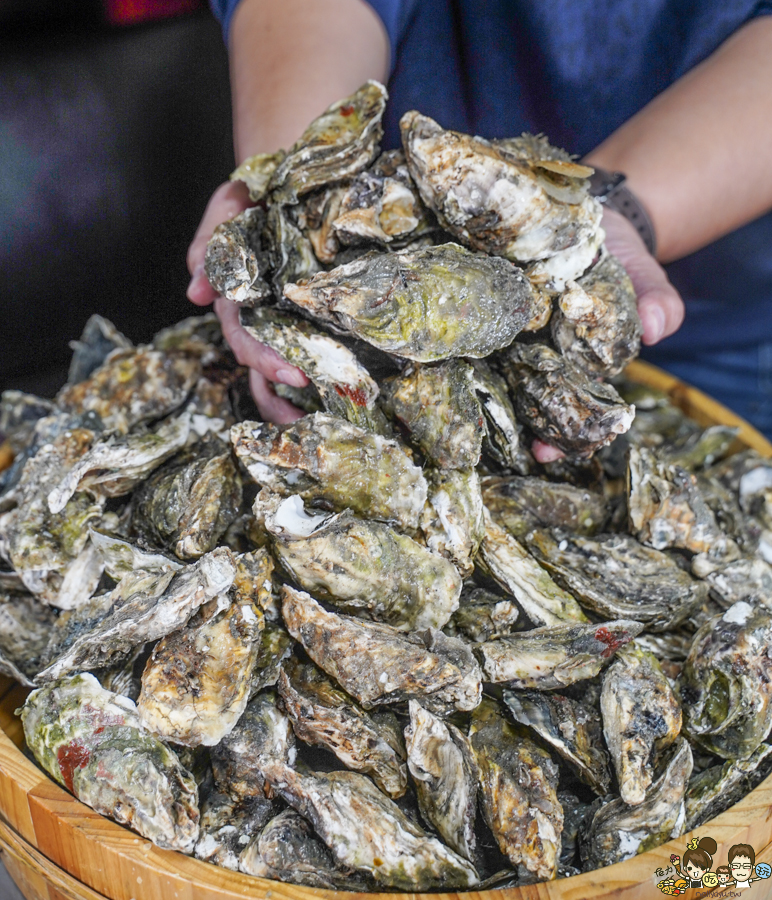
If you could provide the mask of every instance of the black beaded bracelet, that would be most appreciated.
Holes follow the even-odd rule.
[[[656,238],[653,224],[646,210],[634,194],[625,185],[626,176],[620,172],[611,172],[596,167],[594,173],[590,178],[590,193],[606,206],[620,213],[632,223],[644,242],[650,253],[654,256],[656,252]]]

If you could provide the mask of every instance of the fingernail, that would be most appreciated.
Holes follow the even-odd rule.
[[[283,367],[276,370],[276,377],[278,381],[296,387],[304,387],[307,383],[306,377],[303,373],[296,369]]]
[[[653,344],[659,341],[663,337],[665,329],[665,314],[659,305],[647,306],[642,312],[641,317],[646,344]]]

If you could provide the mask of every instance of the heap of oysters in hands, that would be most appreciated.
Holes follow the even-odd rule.
[[[0,422],[16,457],[0,483],[0,670],[34,689],[21,712],[27,744],[42,767],[79,799],[159,844],[241,872],[317,887],[415,892],[527,884],[615,863],[692,829],[745,795],[772,769],[772,531],[772,464],[750,451],[730,455],[735,429],[698,427],[658,392],[630,383],[619,374],[639,350],[640,328],[632,286],[622,267],[604,248],[600,205],[588,194],[588,170],[538,136],[491,141],[448,131],[415,111],[402,118],[403,150],[378,153],[386,90],[372,82],[326,111],[288,152],[249,159],[233,176],[246,182],[256,205],[217,229],[207,251],[207,275],[219,291],[239,304],[245,330],[306,374],[307,388],[276,387],[307,414],[288,426],[256,421],[244,379],[212,315],[186,320],[136,347],[103,318],[92,317],[75,349],[68,380],[53,402],[9,390],[1,397]],[[541,466],[528,452],[535,437],[564,450],[566,458]]]

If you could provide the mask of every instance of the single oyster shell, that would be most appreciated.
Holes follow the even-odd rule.
[[[141,691],[141,674],[150,652],[150,648],[145,645],[138,645],[126,659],[112,666],[96,670],[94,673],[98,679],[102,687],[111,692],[127,697],[136,703]],[[188,768],[187,764],[180,758],[183,767]],[[178,755],[182,748],[177,748]]]
[[[139,488],[134,497],[131,525],[131,532],[147,545],[170,549],[181,559],[195,559],[214,549],[218,542],[238,513],[242,499],[242,485],[241,478],[228,450],[218,439],[209,438],[179,454],[153,473]]]
[[[352,878],[353,872],[337,865],[326,845],[318,838],[309,822],[290,808],[274,817],[249,843],[241,852],[238,862],[239,870],[249,875],[317,888],[350,890],[354,888],[367,890],[365,885],[360,885]]]
[[[444,626],[457,607],[462,585],[461,579],[452,563],[385,524],[357,519],[349,510],[334,516],[327,514],[307,516],[299,497],[293,496],[284,500],[272,499],[265,521],[266,528],[274,540],[273,547],[277,558],[293,579],[305,589],[319,593],[324,599],[351,612],[386,623],[404,631]]]
[[[109,320],[98,315],[91,315],[87,321],[79,340],[70,343],[73,353],[67,377],[67,384],[76,384],[87,379],[94,370],[101,366],[109,354],[116,349],[131,349],[133,345]],[[0,422],[0,431],[7,430],[2,428],[2,422]]]
[[[277,814],[277,804],[263,797],[256,797],[239,805],[225,794],[214,791],[207,795],[201,804],[200,837],[194,849],[195,858],[235,871],[239,870],[239,857],[246,850],[246,845],[260,833],[265,825]]]
[[[309,656],[367,709],[383,704],[415,699],[432,712],[444,714],[455,709],[463,711],[475,708],[481,698],[481,680],[480,669],[466,644],[430,628],[423,634],[404,634],[387,625],[369,623],[327,612],[309,595],[284,586],[283,615],[289,631],[304,647]]]
[[[430,488],[428,498],[421,516],[421,529],[430,550],[453,561],[461,574],[465,576],[471,574],[474,567],[473,561],[485,534],[484,512],[479,477],[475,469],[452,470],[430,470],[428,474]]]
[[[607,253],[596,266],[576,281],[568,281],[566,291],[558,298],[556,314],[552,318],[552,335],[556,346],[565,357],[592,375],[616,375],[639,353],[642,328],[638,314],[636,294],[628,275],[617,258]]]
[[[599,535],[595,538],[569,534],[565,532],[535,529],[527,535],[526,545],[558,583],[568,590],[588,609],[600,616],[630,618],[642,622],[655,631],[668,631],[682,622],[704,602],[707,596],[706,586],[690,577],[675,560],[664,553],[642,545],[631,536],[622,534]]]
[[[190,432],[190,415],[184,414],[161,425],[155,432],[130,434],[125,436],[112,437],[96,442],[67,473],[60,483],[49,492],[47,500],[50,511],[55,514],[61,512],[76,491],[85,490],[98,497],[116,497],[129,493],[160,465],[185,446]]]
[[[516,603],[484,589],[474,588],[462,591],[459,607],[446,627],[446,633],[453,635],[460,633],[468,640],[476,643],[512,633],[515,629],[519,616],[519,609]]]
[[[27,744],[42,767],[57,781],[98,812],[132,828],[161,847],[191,853],[199,836],[199,811],[197,805],[197,786],[191,775],[181,767],[174,753],[160,741],[142,730],[136,708],[131,700],[104,690],[93,675],[85,673],[64,678],[30,694],[21,713]]]
[[[287,631],[281,625],[267,621],[260,640],[257,658],[252,673],[251,697],[255,696],[258,692],[268,687],[273,687],[277,683],[283,661],[291,655],[294,645],[294,641]]]
[[[581,535],[591,535],[599,531],[610,514],[603,494],[564,482],[551,482],[535,477],[506,476],[502,477],[486,477],[483,483],[483,496],[485,504],[494,520],[504,527],[518,540],[523,540],[532,529],[541,526],[552,526],[564,528],[573,533]]]
[[[587,178],[593,171],[587,167],[564,161],[532,160],[527,156],[519,156],[513,147],[443,129],[432,119],[411,110],[403,116],[400,123],[408,167],[425,203],[436,213],[443,227],[472,247],[515,261],[546,259],[590,242],[600,230],[602,206],[587,193]],[[590,262],[582,260],[580,269],[567,272],[565,278],[576,278]]]
[[[89,540],[78,555],[67,568],[56,596],[50,599],[51,605],[63,610],[74,609],[84,604],[96,591],[100,582],[104,567],[102,555]]]
[[[472,887],[480,881],[473,866],[418,827],[364,776],[351,772],[341,772],[301,774],[284,765],[274,763],[267,772],[273,790],[311,822],[316,832],[327,845],[338,863],[371,874],[378,883],[395,889],[418,891]]]
[[[178,352],[198,357],[206,367],[210,376],[223,374],[221,370],[232,371],[234,367],[234,361],[224,337],[218,317],[213,311],[202,315],[195,315],[181,320],[172,325],[162,329],[153,336],[152,343],[153,349],[165,352]]]
[[[551,746],[571,765],[581,780],[602,796],[609,792],[611,783],[610,763],[608,754],[603,746],[601,723],[599,715],[593,708],[556,693],[532,691],[512,691],[504,690],[503,700],[516,721],[534,730],[539,737]]]
[[[668,760],[647,792],[645,802],[631,808],[620,797],[598,808],[580,846],[585,871],[613,864],[658,846],[669,839],[683,835],[685,814],[684,799],[687,784],[693,768],[692,752],[688,742],[679,737]]]
[[[299,197],[322,186],[353,176],[367,167],[375,158],[382,133],[381,121],[388,95],[383,85],[370,79],[352,95],[331,105],[325,112],[311,123],[274,171],[268,186],[273,204],[296,204]]]
[[[558,586],[550,576],[522,546],[517,540],[494,521],[486,508],[484,512],[485,534],[481,546],[481,556],[494,578],[513,594],[530,619],[536,624],[552,626],[568,622],[586,622],[587,618],[573,597]]]
[[[706,555],[701,554],[693,558],[692,569],[695,575],[704,577],[710,587],[711,597],[716,600],[724,610],[738,602],[744,601],[753,605],[760,603],[768,608],[772,608],[772,565],[759,558],[742,558],[724,565],[718,565]]]
[[[0,673],[9,677],[28,687],[33,687],[34,679],[41,667],[41,661],[47,646],[54,620],[51,611],[28,594],[4,589],[0,586]]]
[[[333,415],[348,420],[366,430],[390,436],[391,428],[376,403],[380,388],[350,350],[309,323],[273,309],[260,308],[241,311],[240,320],[242,325],[252,337],[272,348],[290,364],[301,369],[317,390],[326,410]]]
[[[483,663],[483,672],[488,682],[506,682],[514,689],[554,690],[593,677],[612,661],[616,652],[644,630],[641,624],[626,619],[597,624],[574,624],[538,628],[485,642],[479,645],[479,653]]]
[[[74,414],[93,412],[99,415],[106,429],[125,433],[139,423],[162,418],[181,406],[188,394],[198,381],[201,373],[201,360],[184,353],[162,352],[146,348],[116,349],[106,359],[86,380],[73,385],[65,385],[55,399],[60,410]]]
[[[213,775],[217,789],[237,801],[270,795],[266,788],[266,772],[273,763],[294,763],[296,751],[294,734],[289,719],[277,706],[277,698],[273,692],[260,694],[252,700],[234,728],[219,744],[210,751]]]
[[[472,360],[474,389],[481,405],[484,418],[485,437],[483,443],[484,453],[500,465],[526,475],[531,470],[533,461],[529,453],[522,444],[521,439],[522,426],[517,422],[513,406],[509,397],[505,380],[493,371],[483,359]]]
[[[324,413],[316,413],[285,427],[247,421],[231,428],[231,440],[237,457],[257,483],[284,497],[296,493],[304,500],[325,500],[338,510],[349,509],[365,517],[393,523],[404,529],[416,529],[427,494],[427,486],[420,467],[416,466],[398,442],[367,431],[340,418]]]
[[[483,357],[498,349],[508,346],[531,317],[531,287],[525,276],[513,265],[499,258],[479,256],[451,243],[403,253],[367,253],[354,261],[313,277],[306,285],[286,284],[284,291],[286,297],[317,318],[343,332],[352,334],[385,351],[420,362],[429,362],[460,356]]]
[[[433,366],[409,365],[401,375],[390,380],[384,385],[384,405],[391,416],[399,420],[408,430],[412,439],[431,462],[441,468],[452,469],[474,468],[479,463],[485,431],[482,409],[474,387],[474,371],[471,365],[461,360],[453,359]]]
[[[370,775],[381,790],[393,798],[401,797],[407,789],[407,774],[404,758],[404,748],[396,746],[389,729],[382,728],[350,697],[337,687],[316,667],[293,659],[285,664],[279,676],[278,690],[297,737],[308,744],[321,746],[333,752],[347,768]]]
[[[416,792],[422,815],[438,832],[445,842],[461,856],[473,862],[476,842],[474,829],[477,801],[478,768],[469,738],[453,725],[445,723],[412,699],[409,703],[410,722],[405,731],[408,767],[416,785]]]
[[[659,550],[669,547],[679,548],[698,553],[708,553],[710,557],[728,562],[741,556],[736,543],[721,531],[712,512],[701,495],[695,476],[678,467],[659,462],[652,452],[644,448],[630,447],[628,478],[629,499],[628,506],[631,526],[634,534],[643,542]]]
[[[260,202],[266,195],[270,181],[274,173],[286,156],[286,151],[280,150],[274,153],[258,154],[247,158],[230,174],[230,181],[241,181],[245,183],[249,191],[250,199],[254,202]]]
[[[268,211],[265,230],[266,240],[270,250],[271,282],[275,296],[280,297],[284,287],[289,282],[301,282],[319,272],[322,268],[314,253],[312,244],[308,237],[302,233],[293,216],[290,208],[278,205],[271,205]]]
[[[646,793],[654,778],[654,765],[664,750],[674,742],[681,731],[682,715],[680,704],[654,655],[639,648],[633,643],[619,651],[616,661],[604,672],[601,705],[604,734],[616,772],[622,800],[630,806],[637,806],[644,802]]]
[[[772,769],[772,746],[763,742],[748,759],[727,761],[721,765],[712,766],[693,776],[688,785],[685,801],[686,811],[684,831],[689,832],[723,812],[759,785],[769,774]]]
[[[333,228],[333,223],[339,215],[342,201],[347,192],[347,187],[337,184],[320,189],[308,195],[297,214],[298,224],[311,243],[317,260],[325,265],[334,264],[336,257],[340,250],[340,243],[337,235]]]
[[[512,392],[518,418],[530,427],[540,439],[572,455],[589,456],[600,448],[612,442],[616,436],[629,430],[636,409],[625,404],[612,386],[591,380],[583,371],[545,345],[537,344],[528,345],[516,344],[507,353],[502,362]]]
[[[546,880],[556,878],[563,823],[563,812],[556,794],[558,770],[547,752],[539,748],[528,736],[525,730],[507,721],[495,703],[486,698],[472,714],[470,729],[471,741],[479,769],[482,810],[501,851],[519,871],[524,881]]]
[[[107,534],[92,528],[90,532],[91,543],[101,555],[104,562],[104,570],[114,581],[118,582],[126,575],[137,569],[167,571],[178,571],[185,567],[183,563],[179,560],[154,551],[149,551],[133,544],[117,535]]]
[[[235,562],[228,548],[218,548],[178,573],[138,570],[124,577],[111,594],[99,601],[95,618],[64,646],[55,646],[46,669],[39,674],[39,681],[51,681],[74,669],[104,666],[127,654],[137,645],[158,639],[184,625],[200,606],[229,590],[235,574]]]
[[[251,675],[259,648],[259,639],[264,625],[262,612],[249,601],[233,600],[226,610],[205,621],[197,615],[186,626],[162,639],[155,647],[142,675],[142,691],[137,703],[141,720],[147,730],[166,740],[187,746],[214,746],[233,729],[246,708],[251,685]]]
[[[739,431],[736,427],[716,425],[694,434],[682,441],[678,441],[674,447],[668,447],[664,455],[665,460],[672,465],[678,465],[690,471],[710,466],[725,455],[732,446]]]
[[[205,256],[205,273],[212,287],[220,294],[232,301],[252,305],[270,300],[273,292],[267,278],[271,266],[268,252],[264,245],[265,212],[260,206],[245,210],[229,220],[216,226],[207,246]]]
[[[684,731],[712,753],[727,759],[748,758],[766,738],[772,726],[772,661],[767,652],[772,636],[772,614],[770,610],[740,601],[721,615],[707,621],[696,634],[679,683],[684,715]]]

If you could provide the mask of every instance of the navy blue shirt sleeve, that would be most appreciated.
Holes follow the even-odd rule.
[[[222,25],[224,37],[227,43],[229,32],[231,19],[240,0],[209,0],[210,6],[214,15]]]

